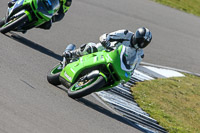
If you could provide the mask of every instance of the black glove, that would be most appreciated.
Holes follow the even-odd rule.
[[[102,44],[102,46],[106,48],[110,47],[110,42],[104,41],[100,43]]]
[[[103,47],[107,48],[110,47],[110,41],[109,40],[110,38],[108,34],[102,34],[104,35],[100,36],[100,43],[101,43]]]

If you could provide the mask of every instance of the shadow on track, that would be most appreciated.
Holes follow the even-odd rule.
[[[77,100],[76,101],[85,105],[92,109],[94,109],[94,110],[99,112],[109,117],[125,124],[135,128],[145,133],[149,132],[148,133],[150,132],[146,130],[145,129],[140,127],[139,125],[138,127],[138,124],[128,119],[127,119],[124,117],[117,114],[113,113],[110,111],[90,101],[84,98],[81,98]]]
[[[58,60],[62,60],[62,57],[61,56],[46,48],[40,45],[25,38],[15,33],[11,32],[10,33],[11,35],[4,34],[6,35],[6,36],[27,46],[42,53],[54,58]]]
[[[86,106],[92,109],[105,115],[120,122],[135,128],[145,133],[152,133],[148,131],[143,128],[142,129],[139,125],[138,127],[138,124],[120,115],[113,113],[109,110],[102,107],[96,104],[91,101],[88,100],[84,98],[79,98],[81,99],[74,99],[78,102],[85,105]],[[67,94],[67,89],[60,86],[54,86],[61,90],[66,92]]]

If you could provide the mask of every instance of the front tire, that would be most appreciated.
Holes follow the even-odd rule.
[[[47,80],[50,84],[55,85],[60,85],[61,83],[59,79],[60,74],[62,70],[62,66],[60,63],[55,66],[49,71],[48,70],[47,76]]]
[[[82,85],[80,85],[82,81],[78,81],[73,85],[69,88],[68,92],[68,96],[74,99],[80,98],[90,94],[103,87],[106,83],[106,82],[103,76],[98,76],[98,77],[88,80],[86,83],[82,83]]]
[[[17,18],[15,18],[6,23],[0,28],[0,32],[4,34],[11,31],[12,30],[13,30],[23,23],[24,23],[28,21],[28,17],[27,14],[25,14]]]

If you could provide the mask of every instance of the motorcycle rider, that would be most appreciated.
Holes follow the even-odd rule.
[[[95,43],[82,44],[79,48],[72,51],[65,52],[63,53],[63,57],[70,58],[74,58],[99,51],[101,51],[105,49],[113,49],[117,48],[122,45],[126,46],[125,47],[125,53],[123,57],[122,56],[123,64],[123,69],[127,71],[132,71],[137,67],[144,57],[144,55],[143,48],[144,48],[151,42],[152,38],[152,34],[149,29],[145,28],[146,27],[141,27],[136,30],[135,34],[132,32],[128,30],[119,30],[108,34],[106,33],[100,36],[99,41],[100,39],[100,43],[95,44]]]
[[[41,28],[47,30],[51,28],[52,24],[52,22],[57,22],[63,19],[65,15],[65,14],[68,10],[70,7],[72,3],[72,0],[59,0],[60,2],[60,7],[56,15],[54,15],[50,21],[46,22],[38,27],[39,28]],[[13,0],[9,2],[8,3],[8,7],[12,7],[18,0]],[[5,18],[3,18],[0,22],[0,27],[4,25],[5,23]],[[47,0],[43,0],[45,1]]]

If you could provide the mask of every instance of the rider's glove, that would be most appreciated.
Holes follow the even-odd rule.
[[[110,41],[110,36],[108,34],[105,34],[101,35],[99,39],[101,44],[103,45],[101,46],[104,46],[106,48],[110,47],[110,43],[109,39]]]

